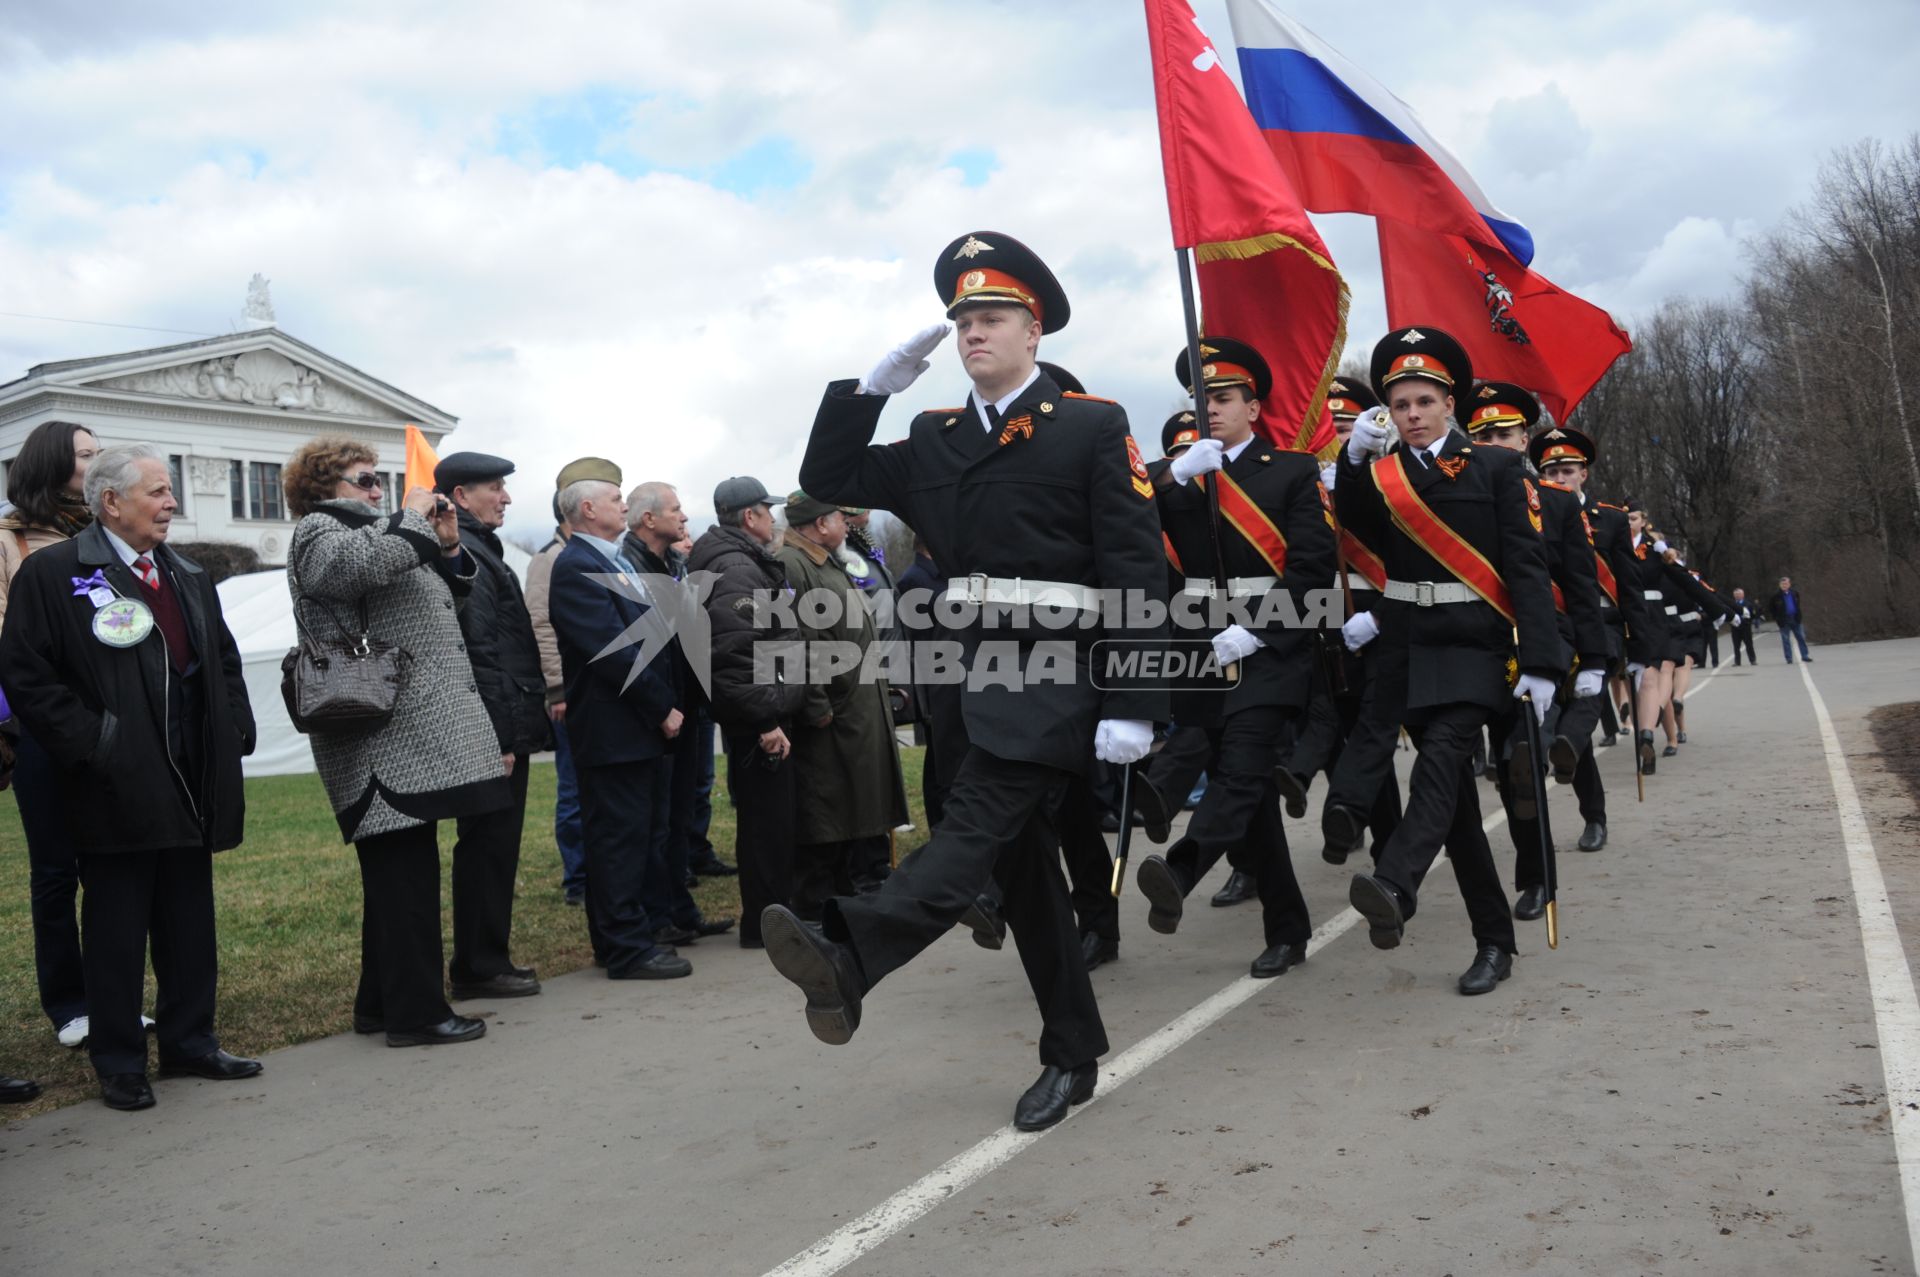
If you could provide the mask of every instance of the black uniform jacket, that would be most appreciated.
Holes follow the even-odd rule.
[[[1609,627],[1610,657],[1630,659],[1642,664],[1649,663],[1648,653],[1641,647],[1641,637],[1648,632],[1647,604],[1636,585],[1635,574],[1629,564],[1632,554],[1628,515],[1622,507],[1587,499],[1585,509],[1595,548],[1613,573],[1619,603],[1602,592],[1603,616]]]
[[[1602,611],[1603,596],[1599,586],[1593,544],[1583,519],[1580,499],[1574,492],[1551,484],[1536,482],[1541,502],[1542,534],[1547,550],[1550,575],[1559,588],[1566,608],[1557,615],[1562,639],[1578,657],[1581,670],[1604,670],[1608,662],[1608,634]]]
[[[0,634],[0,682],[23,725],[59,765],[62,805],[75,851],[94,853],[204,847],[216,852],[238,845],[245,829],[241,759],[254,748],[255,728],[236,645],[224,621],[214,586],[204,570],[162,544],[150,556],[170,580],[186,624],[200,693],[186,702],[198,709],[198,722],[180,725],[199,736],[200,773],[196,784],[173,754],[168,733],[169,685],[177,681],[159,625],[132,647],[112,647],[93,637],[94,603],[73,582],[100,570],[116,596],[140,599],[137,581],[97,525],[27,556],[9,591],[6,627]]]
[[[1424,464],[1402,447],[1371,465],[1406,467],[1414,490],[1437,517],[1461,535],[1501,576],[1512,600],[1518,632],[1517,662],[1521,671],[1558,681],[1568,669],[1568,656],[1556,626],[1543,537],[1533,526],[1523,454],[1505,449],[1475,448],[1457,433],[1449,433],[1439,458],[1459,467],[1452,478],[1437,464]],[[1426,607],[1382,598],[1378,617],[1385,639],[1403,637],[1408,659],[1408,711],[1468,702],[1499,711],[1512,699],[1506,664],[1515,653],[1513,624],[1482,599]],[[1335,487],[1336,506],[1342,523],[1381,554],[1391,581],[1450,582],[1458,579],[1395,525],[1370,470],[1356,466],[1342,449]]]
[[[1264,619],[1259,597],[1243,600],[1249,619],[1266,621],[1245,626],[1267,645],[1240,662],[1238,683],[1224,695],[1223,713],[1258,705],[1304,707],[1309,699],[1315,655],[1313,631],[1283,623],[1314,616],[1307,593],[1332,589],[1335,566],[1335,542],[1320,488],[1318,463],[1308,454],[1281,449],[1255,437],[1224,471],[1269,518],[1286,542],[1284,564],[1278,587],[1292,597],[1290,608],[1268,608]],[[1202,482],[1160,487],[1161,522],[1188,578],[1211,579],[1215,570],[1210,527],[1210,498]],[[1265,556],[1223,517],[1219,536],[1223,573],[1228,578],[1276,575]],[[1215,629],[1185,630],[1176,625],[1186,609],[1175,608],[1176,639],[1209,638]],[[1155,479],[1170,462],[1155,462]],[[1203,607],[1197,599],[1192,615],[1204,617]]]
[[[818,411],[800,473],[802,489],[821,500],[886,509],[905,519],[923,538],[957,587],[968,574],[1068,583],[1165,600],[1167,573],[1159,519],[1150,481],[1120,406],[1103,400],[1065,396],[1044,372],[1008,407],[999,436],[987,433],[973,404],[922,412],[912,421],[907,438],[888,445],[870,444],[887,397],[859,394],[855,380],[830,383]],[[1083,772],[1091,765],[1094,728],[1101,718],[1167,721],[1167,696],[1163,687],[1096,688],[1090,676],[1092,645],[1100,639],[1124,639],[1159,646],[1167,641],[1167,625],[1128,627],[1126,616],[1107,616],[1098,627],[1051,630],[1038,645],[1034,629],[1003,633],[976,623],[956,633],[970,674],[960,702],[968,740],[999,757]],[[1015,643],[1021,667],[1069,656],[1073,667],[1022,687],[1017,671],[996,673],[990,665],[1002,642]],[[925,630],[905,634],[911,642],[931,637]]]
[[[1626,551],[1620,563],[1627,569],[1624,573],[1616,565],[1616,577],[1624,593],[1630,586],[1640,600],[1642,609],[1641,626],[1629,636],[1628,660],[1650,666],[1666,660],[1673,624],[1665,609],[1677,601],[1677,593],[1667,579],[1666,565],[1661,555],[1653,549],[1653,543],[1644,537],[1636,545],[1629,532]],[[1658,598],[1647,598],[1648,591],[1658,593]]]

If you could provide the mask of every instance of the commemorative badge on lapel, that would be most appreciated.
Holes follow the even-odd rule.
[[[116,598],[97,608],[92,621],[92,632],[99,641],[111,647],[124,648],[138,644],[153,630],[154,616],[148,606],[140,599]]]
[[[116,597],[102,570],[97,570],[89,577],[71,577],[74,596],[85,596],[94,607],[99,608],[111,601]]]

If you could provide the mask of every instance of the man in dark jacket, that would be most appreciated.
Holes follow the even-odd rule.
[[[509,810],[460,817],[452,860],[453,948],[449,972],[453,1000],[529,996],[541,992],[533,970],[514,966],[510,956],[511,920],[527,796],[529,755],[548,749],[551,739],[540,654],[520,581],[505,563],[498,533],[511,500],[504,479],[515,469],[509,460],[480,453],[458,452],[441,459],[435,469],[435,486],[457,506],[462,547],[476,564],[472,590],[460,601],[460,629],[479,693],[493,727],[514,799]]]
[[[97,521],[76,537],[30,555],[12,584],[0,650],[0,678],[21,721],[57,763],[83,886],[83,959],[90,1015],[89,1052],[108,1106],[129,1111],[153,1105],[140,1003],[149,940],[158,990],[156,1031],[162,1076],[187,1075],[224,1080],[256,1076],[262,1065],[222,1051],[214,1027],[217,968],[211,854],[240,844],[245,818],[240,758],[252,751],[256,732],[238,654],[209,576],[163,544],[177,508],[164,455],[144,444],[104,450],[86,476],[86,497]]]
[[[775,553],[774,500],[759,480],[740,475],[720,482],[713,497],[718,522],[691,547],[690,570],[716,574],[704,604],[710,624],[711,652],[709,694],[714,719],[721,728],[728,761],[728,788],[737,816],[736,848],[742,903],[740,944],[749,948],[761,948],[761,913],[769,904],[784,904],[791,898],[795,794],[789,733],[805,692],[804,650],[796,628],[766,605],[789,592],[784,566]]]
[[[1791,640],[1797,637],[1802,660],[1811,662],[1803,627],[1804,616],[1802,603],[1798,591],[1793,588],[1790,576],[1782,576],[1779,580],[1779,588],[1769,600],[1766,611],[1780,631],[1784,660],[1789,664],[1793,663]]]
[[[691,895],[690,864],[694,810],[711,756],[711,741],[701,742],[697,737],[702,729],[711,737],[711,724],[700,711],[703,696],[678,636],[667,644],[666,667],[675,689],[675,703],[686,715],[685,729],[673,739],[669,752],[671,773],[669,814],[652,853],[658,863],[649,875],[648,915],[661,927],[656,937],[674,945],[722,934],[732,928],[731,918],[705,919]],[[627,529],[621,547],[644,573],[685,580],[687,559],[673,546],[686,532],[686,516],[674,486],[653,480],[636,486],[628,496]]]
[[[1760,616],[1759,610],[1746,596],[1743,588],[1736,587],[1733,591],[1731,602],[1732,609],[1730,638],[1732,647],[1733,663],[1737,668],[1742,664],[1741,653],[1744,645],[1747,663],[1758,665],[1753,643],[1753,630]]]

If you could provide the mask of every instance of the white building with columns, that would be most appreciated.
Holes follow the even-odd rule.
[[[104,445],[147,442],[169,455],[181,506],[170,539],[176,542],[218,541],[247,545],[268,565],[282,565],[293,522],[280,489],[281,466],[299,445],[320,434],[341,433],[369,443],[393,481],[384,494],[390,509],[401,497],[406,424],[417,425],[437,451],[443,436],[456,427],[458,418],[268,325],[199,341],[34,366],[25,376],[0,386],[0,474],[33,429],[46,420],[69,420],[89,428]]]

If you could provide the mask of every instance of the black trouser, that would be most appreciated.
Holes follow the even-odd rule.
[[[1523,707],[1515,701],[1512,708],[1494,716],[1489,725],[1490,734],[1498,745],[1495,786],[1507,816],[1506,826],[1515,854],[1514,886],[1518,892],[1545,883],[1541,849],[1540,818],[1522,820],[1514,814],[1517,795],[1509,764],[1515,748],[1524,741],[1525,721],[1520,717]],[[1542,726],[1541,737],[1543,744],[1549,739],[1548,730],[1556,728],[1554,713],[1550,711],[1548,723]],[[1565,715],[1560,718],[1556,734],[1564,735]],[[1520,783],[1531,786],[1531,779],[1523,779]]]
[[[1209,783],[1184,838],[1167,852],[1167,861],[1187,894],[1225,854],[1234,868],[1253,876],[1261,902],[1266,946],[1289,944],[1304,945],[1312,930],[1306,904],[1295,876],[1280,815],[1278,790],[1273,779],[1276,749],[1286,726],[1300,712],[1291,706],[1254,706],[1231,713],[1220,727],[1209,731],[1212,755],[1208,765]]]
[[[1606,791],[1592,750],[1588,749],[1582,753],[1574,775],[1573,785],[1578,801],[1578,809],[1584,822],[1606,823]]]
[[[80,866],[64,818],[56,768],[52,759],[24,729],[16,740],[17,758],[12,787],[16,797],[29,858],[31,912],[36,973],[42,1008],[56,1029],[88,1012],[77,905],[80,882]]]
[[[511,972],[510,935],[528,785],[528,754],[516,754],[509,780],[513,803],[506,809],[459,817],[452,859],[452,952],[449,976],[455,984],[476,983]]]
[[[1179,812],[1206,768],[1213,745],[1205,726],[1176,724],[1162,749],[1151,758],[1146,777],[1167,804],[1170,812]]]
[[[791,908],[806,921],[819,921],[825,901],[836,895],[853,895],[875,890],[891,872],[889,836],[884,834],[828,842],[796,844],[793,854]]]
[[[1734,666],[1742,665],[1741,650],[1744,645],[1747,663],[1757,664],[1753,641],[1753,622],[1744,620],[1740,625],[1731,627],[1730,636],[1733,661]]]
[[[1079,932],[1098,934],[1101,938],[1117,941],[1120,935],[1118,902],[1111,892],[1113,860],[1100,823],[1107,809],[1085,777],[1073,777],[1066,783],[1054,822],[1070,887],[1070,897]]]
[[[211,852],[198,847],[139,852],[81,854],[83,957],[89,1018],[89,1056],[98,1074],[144,1073],[148,1054],[141,1010],[147,953],[150,946],[157,989],[155,1012],[157,1045],[163,1060],[193,1059],[219,1049],[214,1030],[217,960]]]
[[[1717,667],[1720,660],[1718,629],[1713,621],[1709,619],[1703,619],[1702,624],[1705,628],[1705,648],[1711,667]]]
[[[439,1024],[452,1015],[443,987],[440,897],[440,859],[434,822],[365,838],[356,843],[363,887],[362,963],[354,1010],[356,1018],[384,1023],[389,1032],[409,1032]]]
[[[1325,662],[1315,655],[1309,701],[1305,713],[1297,723],[1298,731],[1291,748],[1285,755],[1285,764],[1288,770],[1307,783],[1322,770],[1331,770],[1357,711],[1358,696],[1335,699],[1326,675]],[[1342,701],[1351,706],[1352,713],[1343,713]]]
[[[827,935],[852,945],[869,987],[906,963],[949,930],[992,877],[1001,889],[1004,913],[1044,1021],[1039,1053],[1043,1064],[1069,1069],[1095,1060],[1109,1048],[1086,970],[1048,818],[1070,774],[1044,765],[1002,759],[971,745],[952,779],[943,820],[928,843],[904,859],[877,892],[833,899],[825,909]]]
[[[684,719],[682,732],[669,743],[669,750],[662,763],[668,770],[666,807],[653,813],[653,840],[644,903],[650,919],[657,927],[671,923],[690,929],[703,920],[688,883],[688,868],[692,855],[694,817],[709,758],[700,749],[695,729],[702,726],[692,715]]]
[[[653,957],[657,946],[651,936],[667,920],[652,918],[645,907],[649,875],[661,872],[660,860],[654,853],[657,821],[665,821],[670,800],[671,762],[665,755],[650,760],[589,766],[576,761],[585,838],[587,883],[585,906],[593,953],[612,975],[626,972]]]
[[[1399,784],[1394,767],[1402,721],[1406,714],[1407,679],[1406,660],[1381,647],[1383,640],[1378,638],[1366,649],[1364,686],[1351,723],[1329,773],[1329,789],[1322,811],[1337,805],[1366,815],[1371,836],[1371,852],[1376,859],[1402,817]]]
[[[1375,874],[1400,892],[1410,919],[1415,911],[1418,887],[1444,844],[1472,923],[1475,942],[1515,953],[1514,933],[1508,902],[1481,823],[1475,777],[1469,764],[1490,715],[1485,706],[1455,704],[1419,711],[1410,729],[1419,752],[1410,778],[1404,815],[1379,856]]]
[[[761,913],[770,904],[788,904],[792,898],[795,849],[794,828],[796,797],[793,768],[790,762],[773,759],[758,747],[758,734],[750,729],[726,729],[723,734],[728,760],[728,789],[736,814],[736,858],[742,907],[739,932],[742,945],[759,946]]]

